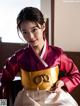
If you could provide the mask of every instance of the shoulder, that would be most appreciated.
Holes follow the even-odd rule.
[[[18,56],[22,54],[26,51],[28,51],[29,47],[27,43],[26,46],[16,51],[15,52],[14,54]]]
[[[54,46],[51,46],[53,52],[56,56],[60,56],[60,60],[65,63],[68,62],[72,62],[72,60],[65,52],[62,48]]]
[[[63,49],[59,47],[50,45],[49,47],[55,54],[59,54],[59,55],[64,53]]]
[[[11,55],[8,59],[8,61],[11,61],[18,60],[24,55],[27,50],[28,52],[28,46],[26,44],[26,47],[20,49],[14,52],[15,53]]]

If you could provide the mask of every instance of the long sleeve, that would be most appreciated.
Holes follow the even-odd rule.
[[[78,86],[80,83],[80,73],[78,69],[72,60],[69,58],[63,53],[60,58],[60,64],[61,62],[60,66],[60,70],[64,72],[66,74],[60,79],[64,81],[65,87],[66,87],[68,92],[72,92],[70,91],[74,90],[74,88]]]
[[[1,71],[2,73],[1,83],[4,84],[11,80],[13,80],[13,79],[19,71],[20,70],[19,67],[17,60],[17,56],[15,55],[11,56],[13,57],[8,58],[5,65]]]
[[[43,58],[50,68],[52,65],[53,67],[57,65],[58,65],[60,70],[59,73],[59,79],[63,81],[65,85],[64,88],[69,92],[73,91],[80,83],[80,73],[78,69],[72,60],[72,59],[69,58],[64,52],[61,48],[53,46],[51,46],[47,44],[46,45],[46,50],[44,54],[44,57]]]

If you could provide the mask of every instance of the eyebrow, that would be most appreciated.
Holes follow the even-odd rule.
[[[33,28],[32,26],[32,29],[36,27],[38,26],[34,26]]]
[[[30,29],[33,29],[37,27],[37,24],[36,26],[34,26]],[[21,31],[25,31],[27,29],[21,29]]]

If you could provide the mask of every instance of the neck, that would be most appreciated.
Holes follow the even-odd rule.
[[[43,41],[43,43],[40,44],[42,45],[36,46],[34,48],[35,52],[39,55],[40,55],[44,46],[45,41],[44,43]]]

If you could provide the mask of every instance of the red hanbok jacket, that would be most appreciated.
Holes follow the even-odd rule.
[[[56,66],[57,64],[59,67],[59,71],[60,69],[59,75],[59,79],[63,80],[65,85],[66,90],[69,92],[70,92],[76,87],[80,84],[80,74],[76,66],[71,59],[67,57],[65,53],[64,54],[63,50],[57,47],[51,46],[46,42],[46,48],[44,54],[42,58],[48,65],[48,67],[45,67],[41,61],[40,60],[39,56],[35,53],[33,49],[30,45],[18,51],[7,60],[6,64],[2,70],[3,76],[2,74],[2,78],[1,80],[2,84],[4,84],[11,80],[15,79],[14,78],[20,70],[21,69],[23,69],[29,71],[41,70],[42,69]]]

